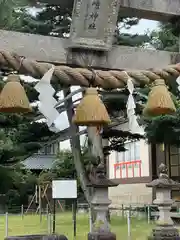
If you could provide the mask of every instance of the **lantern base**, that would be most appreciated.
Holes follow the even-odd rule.
[[[179,233],[177,229],[175,227],[171,226],[158,226],[152,230],[152,235],[147,239],[150,240],[159,240],[163,239],[164,240],[180,240]]]
[[[110,232],[101,233],[97,232],[99,233],[89,233],[88,236],[88,240],[116,240],[116,236],[115,234]]]

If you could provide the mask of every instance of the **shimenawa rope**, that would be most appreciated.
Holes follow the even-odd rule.
[[[135,86],[143,87],[143,86],[152,82],[157,79],[164,79],[167,84],[173,78],[177,78],[180,74],[180,63],[174,65],[170,65],[162,69],[138,70],[126,70],[126,73],[122,71],[108,70],[110,71],[97,70],[93,70],[96,74],[94,82],[94,87],[100,87],[106,89],[110,88],[113,89],[120,88],[124,88],[127,84],[128,77],[127,74],[131,77],[133,81]],[[16,54],[3,51],[0,51],[0,67],[8,67],[19,72],[19,73],[29,75],[35,78],[41,78],[52,66],[52,64],[39,62],[32,60],[28,59],[24,59]],[[52,81],[57,83],[57,82],[63,86],[78,85],[86,87],[89,87],[92,77],[92,71],[87,69],[81,68],[72,68],[68,66],[55,66],[55,69]]]

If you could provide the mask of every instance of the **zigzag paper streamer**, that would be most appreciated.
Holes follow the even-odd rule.
[[[50,82],[55,68],[52,65],[52,68],[48,70],[42,78],[36,85],[35,88],[39,93],[39,97],[38,97],[40,102],[39,106],[39,110],[44,116],[46,118],[48,127],[50,127],[53,123],[54,121],[59,115],[58,111],[55,108],[55,104],[56,106],[57,102],[53,96],[55,92],[54,88],[52,87]]]
[[[127,114],[129,122],[129,129],[132,133],[137,134],[144,135],[144,131],[142,127],[140,127],[137,121],[137,116],[135,114],[135,110],[136,106],[133,95],[134,89],[134,85],[132,80],[130,76],[125,72],[126,73],[128,77],[127,84],[127,88],[129,92],[129,95],[128,100],[126,105],[127,109]]]
[[[178,85],[178,89],[180,92],[180,75],[176,80],[176,81]]]

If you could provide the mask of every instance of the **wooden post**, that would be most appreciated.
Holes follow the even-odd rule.
[[[35,199],[37,205],[38,202],[38,186],[36,184],[35,189]]]
[[[39,210],[40,222],[42,222],[42,204],[41,199],[42,201],[41,196],[41,185],[39,185]]]
[[[129,209],[127,212],[127,220],[128,234],[128,240],[131,240],[131,214]]]
[[[48,220],[49,211],[49,207],[47,203],[46,208],[46,212],[47,218]]]
[[[122,216],[124,219],[124,204],[122,204]]]
[[[25,206],[21,205],[21,214],[22,220],[24,217],[24,207]]]
[[[6,212],[5,217],[5,236],[8,237],[8,230],[9,226],[8,217],[8,212]]]
[[[74,160],[75,167],[79,178],[81,183],[81,186],[84,192],[87,202],[90,203],[90,200],[89,191],[86,185],[87,185],[87,180],[85,172],[83,165],[81,161],[81,149],[79,136],[76,134],[79,132],[79,128],[74,124],[72,122],[72,118],[74,114],[74,111],[72,107],[73,103],[72,98],[65,102],[65,105],[67,109],[67,113],[70,126],[71,134],[70,142],[73,156]],[[71,91],[70,88],[64,90],[64,97],[68,95]]]

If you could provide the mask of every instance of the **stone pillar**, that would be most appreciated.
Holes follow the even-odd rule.
[[[117,186],[116,184],[106,178],[105,173],[104,165],[102,163],[97,167],[95,176],[91,176],[91,184],[88,185],[95,187],[94,188],[94,192],[93,197],[91,203],[95,213],[96,217],[95,216],[95,221],[93,224],[92,230],[93,231],[88,234],[88,240],[116,240],[116,235],[110,231],[110,226],[107,217],[108,208],[111,203],[111,202],[108,197],[108,187]]]
[[[160,239],[167,240],[180,240],[179,233],[172,220],[170,211],[173,203],[173,201],[171,198],[171,190],[173,187],[180,188],[180,184],[174,181],[168,177],[166,165],[162,164],[159,167],[159,178],[152,181],[151,183],[147,184],[147,187],[151,187],[155,189],[156,195],[156,199],[152,202],[157,205],[158,205],[159,213],[159,218],[156,224],[156,226],[152,231],[152,235],[147,239],[152,240],[162,240]]]

